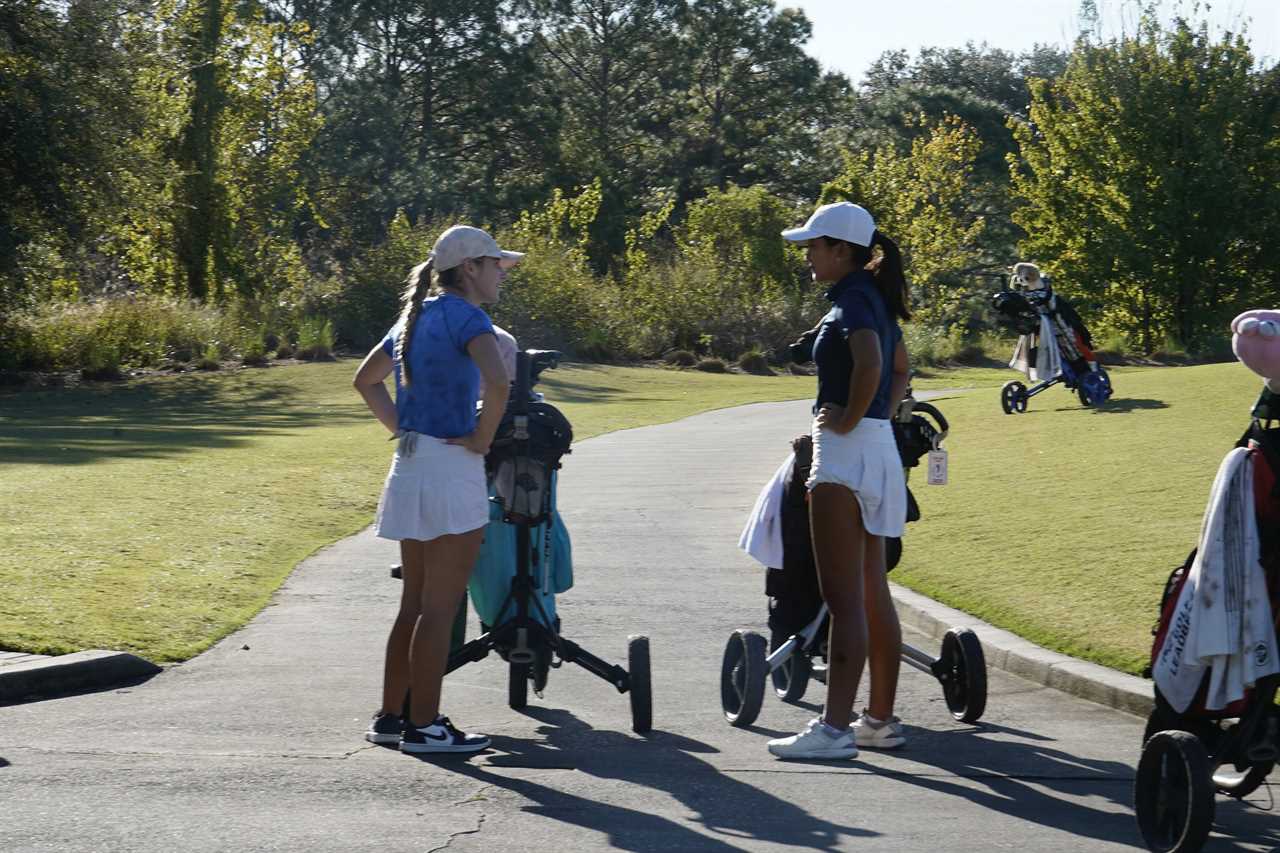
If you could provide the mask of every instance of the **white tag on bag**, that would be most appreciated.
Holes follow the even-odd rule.
[[[947,485],[948,469],[948,463],[947,450],[937,449],[928,453],[928,485]]]

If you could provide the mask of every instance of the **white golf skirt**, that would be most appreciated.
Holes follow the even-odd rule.
[[[464,533],[484,527],[490,518],[484,468],[484,457],[463,447],[429,435],[407,432],[401,437],[378,505],[375,526],[378,537],[395,540],[409,539],[427,541],[443,535]]]
[[[819,429],[815,423],[811,431],[813,442],[813,461],[806,487],[811,490],[819,483],[833,483],[845,486],[853,493],[859,504],[865,529],[873,535],[900,537],[903,533],[907,512],[906,483],[890,420],[863,418],[850,433],[839,434],[828,429]]]

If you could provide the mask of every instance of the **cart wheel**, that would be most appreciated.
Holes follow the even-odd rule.
[[[553,652],[550,642],[540,644],[536,647],[534,661],[528,664],[530,681],[532,689],[537,696],[541,697],[548,683],[550,670],[552,666]]]
[[[1214,794],[1208,758],[1204,745],[1192,733],[1171,730],[1155,733],[1143,747],[1136,774],[1134,800],[1135,812],[1141,833],[1149,849],[1163,853],[1187,853],[1200,850],[1208,837],[1214,814]]]
[[[1086,407],[1090,407],[1093,402],[1083,381],[1077,386],[1076,390],[1078,398],[1082,406]]]
[[[644,733],[652,729],[652,703],[649,637],[641,635],[633,635],[628,638],[628,656],[629,692],[633,732]]]
[[[512,662],[509,665],[509,707],[514,710],[521,711],[526,708],[528,699],[529,677],[530,671],[529,664]]]
[[[1002,409],[1005,414],[1012,414],[1014,411],[1014,404],[1017,394],[1017,389],[1023,384],[1016,381],[1011,381],[1004,384],[1001,391],[1001,405]]]
[[[1019,392],[1016,396],[1014,403],[1014,408],[1017,413],[1024,413],[1027,411],[1029,398],[1025,386],[1018,382],[1019,388]]]
[[[1026,411],[1027,403],[1026,384],[1016,380],[1005,383],[1001,391],[1001,406],[1006,415],[1016,412],[1021,413]]]
[[[903,549],[902,540],[898,537],[885,537],[886,566],[886,572],[895,568],[900,562]]]
[[[1206,751],[1215,751],[1222,731],[1214,721],[1195,719],[1183,716],[1174,711],[1156,687],[1153,707],[1150,713],[1144,730],[1143,744],[1160,731],[1175,730],[1188,732],[1196,736],[1206,747]]]
[[[987,681],[984,655],[981,644],[975,633],[967,628],[952,628],[944,635],[940,657],[934,668],[934,673],[942,684],[946,704],[953,717],[962,722],[973,723],[979,720],[985,710],[987,695]]]
[[[766,654],[766,642],[764,637],[754,631],[739,629],[731,635],[724,653],[721,676],[721,696],[723,713],[730,724],[737,727],[745,727],[754,722],[761,709],[765,688]]]
[[[775,694],[784,702],[796,703],[805,695],[810,677],[812,666],[809,656],[800,648],[796,648],[787,660],[770,673]],[[789,639],[789,636],[775,635],[771,639],[770,653],[775,650]]]
[[[1218,792],[1239,799],[1249,796],[1260,787],[1274,768],[1274,762],[1268,761],[1236,764],[1231,757],[1220,755],[1220,748],[1231,736],[1214,721],[1188,719],[1175,713],[1157,689],[1154,708],[1149,715],[1143,737],[1144,744],[1153,736],[1162,731],[1172,730],[1190,732],[1215,756],[1211,763],[1216,764],[1212,773],[1213,784]]]

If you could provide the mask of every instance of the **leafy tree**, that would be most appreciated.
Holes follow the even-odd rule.
[[[670,180],[681,202],[700,197],[709,189],[723,190],[730,184],[761,184],[784,194],[811,195],[826,174],[818,175],[828,164],[818,143],[818,131],[842,120],[849,93],[848,81],[839,74],[825,74],[804,49],[813,29],[801,10],[776,8],[772,0],[693,0],[678,19],[682,60],[672,74],[672,85],[684,90],[669,130],[672,141],[681,151],[670,161],[673,171]]]
[[[924,323],[939,324],[956,320],[958,308],[970,292],[966,289],[971,273],[987,268],[992,260],[983,256],[980,240],[987,221],[967,204],[972,184],[972,174],[981,143],[976,131],[955,117],[949,117],[912,142],[910,153],[905,156],[890,145],[846,155],[844,171],[822,189],[821,203],[845,199],[866,206],[876,219],[877,227],[901,247],[916,314]]]
[[[603,272],[623,250],[628,217],[649,198],[650,176],[661,173],[669,152],[654,132],[669,125],[672,105],[666,78],[679,61],[676,22],[683,0],[532,0],[526,4],[530,34],[538,63],[556,94],[561,119],[560,155],[567,171],[562,181],[570,185],[585,185],[598,178],[601,183],[601,211],[592,228],[592,266]]]
[[[299,165],[318,128],[314,89],[300,60],[299,46],[308,38],[306,27],[266,21],[260,8],[246,2],[230,8],[214,0],[161,0],[129,16],[122,43],[133,68],[132,95],[140,116],[129,138],[129,155],[121,182],[121,202],[113,220],[102,222],[105,240],[135,282],[155,291],[171,290],[196,299],[261,298],[289,287],[301,277],[300,247],[294,241],[295,223],[311,215],[306,183],[299,179]]]
[[[1205,25],[1177,19],[1166,29],[1148,15],[1135,34],[1101,42],[1080,40],[1063,77],[1034,83],[1030,123],[1013,123],[1022,159],[1010,158],[1014,188],[1022,204],[1014,219],[1027,231],[1023,254],[1039,259],[1069,289],[1099,302],[1107,320],[1151,351],[1168,336],[1195,348],[1221,337],[1228,317],[1257,297],[1259,278],[1274,280],[1276,201],[1274,186],[1280,93],[1264,85],[1269,76],[1254,72],[1254,61],[1244,37],[1227,33],[1215,41]]]
[[[225,80],[219,80],[219,47],[223,38],[224,12],[221,0],[201,0],[189,4],[181,24],[186,28],[185,49],[181,58],[190,70],[190,92],[187,117],[179,137],[175,165],[183,175],[180,193],[182,211],[175,228],[178,255],[188,295],[203,300],[209,293],[208,273],[212,262],[211,254],[223,246],[215,246],[215,231],[224,221],[216,170],[215,135],[224,100]]]
[[[17,0],[0,5],[0,191],[5,201],[0,207],[0,313],[22,305],[29,297],[77,296],[82,276],[90,284],[104,284],[113,273],[95,245],[92,221],[102,210],[114,210],[122,160],[122,135],[115,131],[131,123],[127,70],[116,48],[123,5],[115,0],[77,0],[58,9],[38,0]]]
[[[722,191],[714,189],[690,205],[684,222],[678,230],[680,251],[683,258],[697,260],[715,267],[724,276],[750,283],[756,294],[794,289],[807,278],[801,252],[780,237],[781,231],[794,225],[797,215],[793,207],[760,186],[743,188],[731,185]]]
[[[326,63],[335,75],[321,83],[326,126],[319,137],[314,164],[323,188],[325,221],[345,228],[344,239],[358,246],[382,241],[390,222],[403,210],[411,224],[441,216],[466,216],[482,219],[545,194],[548,184],[544,169],[555,170],[555,119],[541,95],[527,47],[516,41],[509,5],[488,0],[359,0],[348,18],[313,0],[295,0],[296,15],[308,12],[329,23],[345,41],[330,48],[343,59]]]
[[[1025,119],[1031,101],[1030,80],[1056,78],[1066,66],[1067,54],[1055,48],[1040,45],[1020,54],[971,43],[962,48],[922,48],[913,60],[906,51],[886,51],[870,68],[861,87],[848,144],[855,149],[892,144],[905,153],[911,142],[949,116],[957,116],[976,131],[982,143],[974,164],[969,206],[988,222],[981,238],[985,256],[1001,268],[1007,266],[1024,234],[1011,218],[1013,205],[1009,196],[1008,156],[1017,150],[1008,122],[1012,118]]]

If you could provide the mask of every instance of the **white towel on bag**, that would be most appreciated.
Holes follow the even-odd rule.
[[[781,569],[783,565],[783,541],[781,512],[785,487],[793,472],[795,457],[793,452],[775,472],[773,476],[760,492],[739,539],[738,546],[767,568]]]
[[[1062,370],[1061,356],[1053,326],[1053,322],[1049,315],[1042,313],[1040,317],[1040,330],[1038,335],[1020,335],[1008,366],[1026,374],[1030,380],[1037,382],[1051,379],[1061,374]],[[1032,346],[1037,346],[1037,355],[1035,364],[1030,363],[1030,350]]]
[[[1262,568],[1253,497],[1253,466],[1248,450],[1239,447],[1226,454],[1215,477],[1204,519],[1197,553],[1177,601],[1172,621],[1153,669],[1154,682],[1176,712],[1183,713],[1190,706],[1207,670],[1210,677],[1205,701],[1206,710],[1220,710],[1239,698],[1263,676],[1280,672],[1280,664],[1265,574]]]

